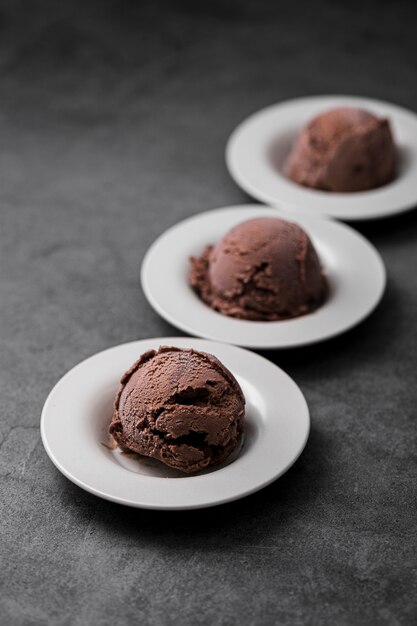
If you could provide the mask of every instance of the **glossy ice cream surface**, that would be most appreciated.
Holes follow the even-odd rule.
[[[245,400],[239,385],[229,370],[213,355],[197,351],[164,346],[146,353],[124,374],[115,400],[114,413],[109,430],[118,444],[124,449],[157,459],[167,465],[186,473],[191,473],[222,462],[233,452],[243,431]]]
[[[191,257],[190,284],[204,301],[214,309],[225,315],[251,320],[264,320],[269,321],[285,319],[302,315],[316,309],[324,301],[327,286],[317,254],[308,236],[302,228],[296,224],[274,217],[260,217],[242,223],[232,228],[216,246],[207,246],[201,257]]]
[[[347,107],[340,107],[320,114],[310,121],[301,131],[292,149],[287,162],[287,173],[289,178],[301,185],[325,191],[342,192],[351,192],[368,190],[387,184],[395,178],[397,155],[389,121],[362,109]]]

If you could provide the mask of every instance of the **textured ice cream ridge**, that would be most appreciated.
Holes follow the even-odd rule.
[[[286,167],[288,177],[298,184],[320,190],[338,192],[348,192],[363,191],[379,187],[388,183],[395,177],[397,158],[396,149],[388,120],[376,116],[362,109],[347,107],[340,107],[325,112],[315,117],[301,130],[290,153]]]
[[[312,311],[322,304],[327,292],[327,282],[322,272],[320,261],[309,237],[300,226],[279,218],[260,217],[242,223],[234,227],[215,245],[208,245],[200,257],[191,257],[190,284],[205,303],[222,314],[243,319],[272,321],[286,319],[303,315]]]
[[[147,351],[121,378],[121,385],[115,399],[114,412],[109,431],[119,445],[124,449],[157,459],[167,465],[187,473],[198,471],[210,465],[220,464],[233,452],[243,431],[245,400],[239,384],[229,370],[213,355],[193,350],[162,346],[158,351]]]

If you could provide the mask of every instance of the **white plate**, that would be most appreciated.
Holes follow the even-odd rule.
[[[44,446],[54,464],[69,479],[84,489],[105,499],[130,506],[153,509],[186,509],[201,508],[225,503],[250,494],[262,488],[283,474],[295,461],[303,450],[308,437],[310,424],[308,407],[300,390],[290,377],[276,366],[258,355],[236,347],[190,338],[166,338],[162,337],[123,344],[94,355],[69,371],[55,386],[46,401],[41,418],[41,433]],[[235,376],[241,386],[246,399],[246,430],[240,450],[232,461],[221,466],[192,476],[187,476],[166,467],[161,463],[106,447],[114,397],[122,374],[146,351],[161,345],[169,345],[205,351],[216,355]]]
[[[296,99],[269,107],[251,116],[238,126],[229,139],[226,150],[226,164],[236,183],[252,196],[270,205],[290,210],[306,210],[340,219],[353,220],[374,219],[402,212],[417,205],[417,115],[398,106],[373,99],[345,96],[324,96]],[[400,156],[399,174],[393,182],[377,189],[364,192],[346,193],[323,192],[300,186],[288,179],[284,173],[284,165],[292,144],[301,128],[313,117],[323,111],[342,105],[364,108],[379,115],[389,117]]]
[[[385,269],[379,254],[367,240],[348,226],[335,221],[282,211],[259,205],[245,205],[214,210],[196,215],[170,228],[153,243],[146,254],[142,265],[141,280],[145,296],[156,311],[169,322],[188,333],[211,339],[252,348],[267,349],[296,347],[320,341],[342,333],[360,322],[372,311],[379,301],[385,288]],[[289,320],[270,322],[247,321],[224,316],[205,305],[188,285],[189,256],[200,254],[205,246],[217,242],[235,225],[246,220],[264,215],[280,217],[300,224],[309,234],[318,253],[329,281],[330,292],[326,302],[313,313]]]

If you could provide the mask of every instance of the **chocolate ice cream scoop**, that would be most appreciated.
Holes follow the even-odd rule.
[[[205,302],[214,309],[225,315],[251,320],[279,320],[303,315],[317,308],[324,300],[327,284],[322,272],[318,256],[308,236],[300,226],[282,219],[273,217],[260,217],[242,223],[232,228],[216,246],[207,246],[201,257],[191,257],[190,284]]]
[[[169,466],[186,473],[191,473],[211,465],[215,465],[224,461],[236,447],[240,435],[243,431],[245,400],[239,384],[229,370],[213,355],[195,351],[163,346],[156,351],[152,350],[145,353],[122,377],[121,386],[115,398],[114,413],[109,430],[118,444],[123,448],[156,459]]]
[[[341,107],[322,113],[310,121],[301,131],[293,147],[287,162],[287,173],[290,179],[301,185],[325,191],[342,192],[351,192],[368,190],[388,183],[394,178],[396,170],[396,150],[388,119],[379,118],[361,108]]]

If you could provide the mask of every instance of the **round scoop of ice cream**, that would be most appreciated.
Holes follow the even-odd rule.
[[[207,247],[201,257],[191,257],[190,284],[207,304],[222,314],[243,319],[273,321],[299,316],[314,310],[322,303],[325,297],[327,284],[323,274],[318,256],[306,232],[298,225],[279,218],[259,217],[242,223],[231,229],[217,245]]]
[[[325,191],[340,192],[357,192],[379,187],[393,180],[396,170],[396,150],[388,119],[379,118],[361,108],[341,107],[323,113],[311,120],[301,131],[293,147],[287,162],[287,173],[290,179],[301,185]]]
[[[241,388],[229,370],[213,355],[189,349],[181,349],[173,347],[160,347],[158,351],[147,351],[121,378],[121,386],[115,398],[114,412],[109,431],[119,445],[123,448],[136,453],[157,459],[166,465],[187,473],[192,473],[208,466],[222,463],[235,448],[243,431],[245,402]]]

